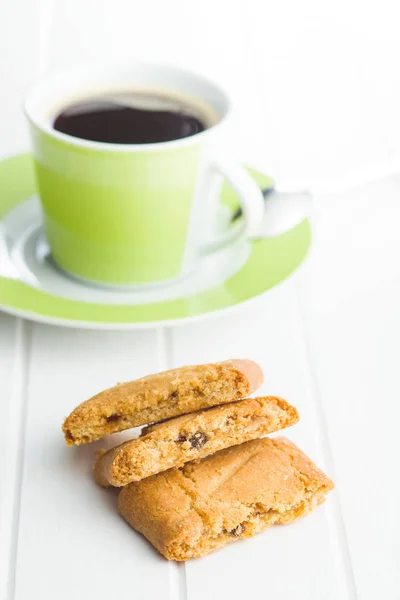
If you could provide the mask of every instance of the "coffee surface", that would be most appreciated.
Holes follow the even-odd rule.
[[[163,94],[157,94],[149,92],[128,92],[117,94],[101,95],[79,101],[64,108],[56,117],[53,124],[54,129],[68,135],[78,138],[105,143],[124,144],[143,144],[165,142],[185,138],[203,131],[207,128],[206,118],[201,115],[198,106],[192,105],[179,97],[168,96],[167,92]]]

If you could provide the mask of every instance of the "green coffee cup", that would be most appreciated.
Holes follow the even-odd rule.
[[[217,149],[231,113],[230,100],[220,87],[206,78],[176,67],[147,63],[123,63],[81,66],[50,77],[34,86],[26,98],[25,109],[30,124],[38,188],[43,210],[45,231],[53,259],[61,269],[78,278],[98,284],[140,286],[173,282],[196,269],[204,255],[233,242],[256,234],[263,217],[263,199],[260,191],[248,173],[241,167],[220,156]],[[182,94],[206,105],[215,114],[215,122],[204,131],[187,138],[167,142],[144,144],[120,144],[96,142],[69,136],[54,129],[52,123],[57,112],[73,100],[109,90],[126,91],[137,88],[156,89],[176,94]],[[238,194],[244,218],[238,223],[231,223],[219,201],[218,184],[222,177],[227,179]]]

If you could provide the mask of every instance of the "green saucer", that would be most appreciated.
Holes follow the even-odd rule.
[[[117,303],[108,290],[110,300],[102,293],[101,302],[93,301],[93,294],[88,296],[86,284],[72,283],[76,299],[64,297],[52,288],[46,289],[47,285],[26,277],[12,263],[12,258],[2,256],[7,260],[0,260],[0,310],[32,320],[71,327],[106,329],[141,328],[184,323],[224,313],[262,295],[287,278],[303,261],[310,246],[311,236],[309,220],[305,219],[293,229],[277,237],[253,241],[244,260],[235,272],[219,283],[197,292],[190,289],[190,280],[183,286],[181,295],[172,299],[162,299],[162,292],[157,293],[154,301],[146,292],[141,303],[139,291],[133,303],[130,291],[121,301],[121,291],[117,292],[120,298]],[[6,215],[17,212],[16,220],[27,200],[36,193],[32,164],[30,155],[24,154],[0,162],[0,250],[6,253],[8,235]],[[238,205],[234,192],[226,184],[222,192],[222,201],[233,209]],[[271,179],[261,173],[249,170],[262,189],[271,185]]]

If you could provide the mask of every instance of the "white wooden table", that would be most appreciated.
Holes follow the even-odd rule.
[[[400,343],[400,176],[387,176],[374,183],[316,196],[315,239],[309,262],[298,276],[273,290],[253,307],[226,318],[186,327],[135,332],[88,332],[34,324],[0,314],[0,600],[69,600],[119,598],[186,600],[257,598],[280,600],[396,600],[400,598],[399,371]],[[312,180],[328,188],[390,172],[396,166],[400,137],[399,105],[400,82],[395,60],[400,49],[391,2],[381,2],[379,15],[366,3],[351,2],[335,3],[335,12],[316,0],[300,3],[288,0],[262,13],[262,3],[251,0],[228,3],[148,0],[144,3],[91,0],[9,0],[0,4],[0,153],[4,156],[26,149],[29,144],[19,104],[26,85],[46,71],[78,60],[108,55],[172,59],[209,72],[230,86],[238,100],[237,136],[240,156],[296,185]],[[183,564],[167,563],[116,515],[114,493],[97,489],[90,476],[93,448],[66,449],[59,430],[63,418],[77,402],[112,384],[176,365],[231,358],[248,356],[262,363],[267,377],[262,392],[282,395],[298,406],[302,421],[287,434],[335,479],[337,489],[313,515],[290,526],[274,528],[248,542],[238,543],[204,559]]]

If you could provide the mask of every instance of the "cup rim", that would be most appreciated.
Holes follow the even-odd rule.
[[[160,61],[143,61],[132,60],[128,61],[94,61],[69,67],[47,75],[43,76],[28,89],[23,102],[23,110],[29,123],[52,138],[72,146],[106,152],[132,153],[157,152],[193,145],[207,138],[223,125],[231,111],[231,101],[229,95],[222,86],[210,77],[190,69],[172,63]],[[170,141],[141,144],[122,144],[94,141],[75,137],[58,131],[53,128],[50,122],[42,122],[34,113],[32,105],[35,101],[35,97],[45,85],[51,86],[51,82],[86,69],[96,69],[100,67],[109,69],[128,66],[146,68],[163,68],[191,76],[214,88],[226,104],[226,111],[217,122],[203,131],[188,137]]]

